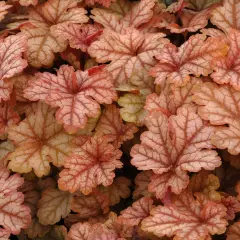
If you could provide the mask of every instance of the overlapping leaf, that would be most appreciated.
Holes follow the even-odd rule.
[[[13,1],[21,3],[19,4],[23,6],[36,5],[38,2],[38,0],[13,0]]]
[[[213,15],[211,19],[211,22],[219,28],[224,31],[228,33],[231,28],[237,29],[240,29],[240,20],[239,16],[240,12],[239,13],[240,5],[240,1],[236,0],[224,0],[224,2],[223,6],[219,6],[213,13]]]
[[[119,110],[115,105],[108,105],[105,110],[102,114],[97,125],[96,130],[97,134],[101,134],[107,137],[114,147],[119,148],[124,141],[128,140],[133,138],[134,134],[138,129],[134,124],[130,123],[124,124],[121,118]]]
[[[64,131],[62,126],[57,124],[54,116],[55,110],[44,104],[39,102],[35,113],[33,112],[27,116],[28,117],[17,126],[11,127],[9,130],[9,138],[15,143],[17,147],[8,157],[10,161],[9,168],[16,172],[25,173],[30,172],[32,169],[36,175],[40,177],[46,175],[50,172],[50,161],[56,166],[62,166],[65,157],[67,157],[71,152],[73,148],[71,141],[74,137],[73,135],[69,135]]]
[[[84,23],[88,21],[88,17],[86,15],[86,10],[77,7],[78,0],[50,0],[42,5],[38,5],[34,8],[29,11],[29,22],[36,27],[28,28],[22,26],[21,30],[28,39],[28,48],[27,55],[28,61],[32,66],[37,67],[46,66],[48,67],[52,65],[54,58],[54,53],[61,52],[65,50],[67,46],[67,42],[62,39],[55,34],[55,29],[59,24],[68,23]]]
[[[7,158],[9,154],[13,151],[14,151],[14,146],[11,141],[7,140],[9,141],[6,141],[0,144],[0,166],[3,167],[3,166],[6,167],[7,163]]]
[[[7,10],[13,6],[9,5],[4,1],[0,1],[0,21],[2,21],[3,20],[5,16],[8,12]]]
[[[214,125],[223,125],[228,124],[228,126],[218,128],[212,137],[212,143],[219,148],[222,149],[228,148],[229,152],[234,155],[240,153],[240,124],[239,117],[240,112],[239,108],[240,96],[239,92],[234,89],[230,86],[218,86],[213,83],[205,83],[201,86],[199,86],[194,89],[194,101],[201,106],[199,109],[199,114],[203,119],[208,120]]]
[[[79,70],[74,73],[74,68],[63,64],[59,70],[57,76],[49,73],[37,74],[37,81],[33,81],[29,83],[29,87],[25,91],[25,96],[32,100],[46,100],[46,102],[53,106],[60,107],[56,114],[57,121],[64,124],[65,129],[70,132],[76,132],[78,128],[82,128],[86,125],[88,117],[99,117],[100,108],[99,104],[103,103],[110,104],[114,100],[116,100],[117,96],[116,92],[113,86],[111,74],[100,67],[92,68],[92,70],[88,70],[83,72]]]
[[[131,163],[140,170],[153,170],[154,174],[151,178],[151,182],[148,189],[152,192],[156,192],[156,196],[162,199],[170,186],[172,192],[178,194],[187,187],[189,180],[186,171],[197,172],[202,168],[209,170],[212,170],[221,164],[220,159],[215,151],[211,150],[212,146],[210,142],[211,136],[215,130],[215,128],[202,121],[198,115],[189,108],[180,108],[175,117],[174,115],[168,119],[165,114],[158,111],[151,114],[146,118],[146,125],[149,130],[141,135],[141,144],[133,146],[131,153],[132,158]]]
[[[23,205],[24,197],[23,193],[17,192],[17,188],[22,185],[24,180],[17,174],[10,176],[10,172],[6,168],[2,167],[0,169],[0,198],[1,196],[0,203],[0,211],[1,225],[4,229],[0,231],[2,236],[8,235],[7,232],[9,233],[18,234],[22,228],[27,228],[31,221],[30,209],[26,206]]]
[[[185,85],[190,79],[190,74],[197,76],[201,75],[206,76],[212,72],[211,61],[218,57],[224,56],[227,52],[228,49],[225,43],[224,39],[210,38],[206,39],[206,35],[202,34],[198,34],[193,36],[192,36],[183,44],[178,48],[174,44],[169,44],[165,46],[160,54],[156,55],[156,57],[159,61],[155,67],[151,69],[150,74],[155,77],[156,77],[155,82],[157,84],[162,84],[167,78],[169,82],[174,83],[179,86]]]
[[[58,181],[59,188],[65,191],[75,192],[79,190],[84,194],[88,194],[92,192],[92,189],[101,184],[105,186],[111,185],[115,176],[114,169],[122,167],[122,163],[119,159],[122,155],[121,151],[114,148],[113,145],[109,144],[104,137],[91,137],[87,142],[74,152],[70,157],[65,160],[64,165],[65,169],[60,172],[60,178]]]
[[[227,234],[227,240],[238,240],[240,236],[240,223],[239,221],[235,223],[229,227]]]
[[[221,204],[217,204],[213,202],[209,201],[202,203],[194,199],[189,193],[183,193],[179,196],[175,198],[174,203],[168,206],[159,206],[155,208],[150,212],[151,216],[145,219],[142,224],[142,229],[145,231],[151,232],[160,237],[165,235],[170,236],[175,236],[175,238],[181,240],[204,239],[210,234],[221,234],[225,232],[227,224],[227,222],[224,218],[226,214],[226,208]]]
[[[124,33],[120,34],[111,30],[105,29],[99,40],[95,41],[88,49],[89,54],[96,59],[97,62],[101,63],[105,63],[111,60],[111,63],[106,67],[108,71],[112,73],[116,87],[120,84],[127,83],[129,78],[130,78],[141,69],[146,72],[144,78],[148,78],[147,72],[155,63],[154,56],[158,54],[166,43],[168,43],[168,40],[163,38],[165,35],[162,33],[149,34],[145,34],[135,29],[131,28],[127,28]]]
[[[26,39],[24,36],[20,35],[11,35],[13,36],[9,36],[3,40],[0,41],[0,50],[1,48],[0,57],[0,103],[2,99],[5,101],[9,99],[12,87],[10,83],[4,82],[5,79],[12,77],[15,75],[20,73],[27,65],[27,61],[22,58],[22,54],[26,49]]]
[[[219,3],[223,0],[185,0],[186,4],[187,2],[187,7],[196,11],[199,11],[207,8],[214,4]]]
[[[236,30],[231,30],[228,35],[229,49],[227,56],[213,61],[212,64],[215,72],[211,75],[214,81],[218,83],[219,84],[223,84],[228,83],[233,86],[236,90],[240,90],[240,80],[239,82],[240,72],[239,68],[240,64],[240,60],[239,56],[240,48],[239,42],[240,38],[240,32]]]

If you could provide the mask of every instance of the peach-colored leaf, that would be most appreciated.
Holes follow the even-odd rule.
[[[187,7],[196,11],[200,11],[209,7],[213,5],[214,4],[219,3],[223,0],[183,0],[187,3]]]
[[[80,222],[75,224],[73,224],[68,233],[68,240],[86,240],[90,239],[88,237],[92,229],[92,224],[88,223],[90,222],[86,222],[82,223]]]
[[[208,23],[212,9],[210,8],[208,9],[206,9],[198,13],[195,13],[197,12],[186,9],[182,9],[184,10],[180,11],[179,16],[181,20],[182,24],[182,26],[180,26],[177,24],[170,24],[166,27],[173,33],[191,32],[195,32],[205,27]],[[157,26],[157,25],[158,24],[154,25]]]
[[[142,221],[142,229],[145,231],[150,232],[160,237],[165,235],[169,236],[175,236],[176,239],[181,240],[205,239],[209,234],[223,234],[226,230],[227,222],[224,218],[226,214],[226,208],[221,204],[217,204],[213,202],[209,201],[204,204],[194,199],[189,193],[183,193],[174,199],[174,203],[166,206],[159,206],[155,208],[150,212],[151,216]]]
[[[134,137],[134,133],[136,133],[138,129],[135,125],[136,124],[130,123],[124,124],[121,118],[119,109],[114,105],[107,105],[104,112],[102,113],[98,123],[96,129],[97,134],[101,134],[107,137],[114,147],[119,148],[124,141],[131,139]]]
[[[119,203],[121,199],[122,198],[126,199],[127,198],[131,195],[130,187],[131,183],[132,182],[128,179],[124,177],[116,177],[113,182],[110,186],[106,187],[104,187],[100,186],[100,190],[103,194],[107,196],[110,202],[110,206],[113,206]]]
[[[92,137],[82,146],[73,153],[70,157],[66,159],[64,165],[65,169],[60,172],[60,178],[58,181],[59,188],[66,191],[75,192],[79,190],[84,194],[88,194],[92,192],[92,189],[98,185],[102,184],[105,186],[111,185],[115,176],[114,172],[115,168],[121,168],[122,164],[119,159],[123,153],[121,151],[114,148],[111,144],[107,143],[103,137]]]
[[[162,89],[160,93],[160,94],[153,93],[148,95],[146,99],[145,107],[144,108],[149,112],[159,110],[166,114],[167,116],[176,114],[178,108],[183,106],[187,107],[191,106],[192,98],[193,94],[192,91],[193,87],[198,85],[202,82],[199,78],[193,77],[191,77],[190,81],[184,86],[181,87],[179,86],[174,87],[168,84],[165,84]]]
[[[223,57],[212,61],[212,64],[214,69],[214,73],[211,74],[211,76],[215,82],[219,84],[223,84],[228,83],[233,86],[236,90],[240,90],[240,72],[239,68],[240,64],[240,60],[239,56],[240,50],[240,45],[239,43],[240,39],[240,35],[239,31],[235,30],[231,30],[228,35],[228,40],[229,46],[230,48],[226,57]]]
[[[1,240],[9,240],[9,239],[11,232],[9,232],[9,231],[2,228],[0,228],[0,236]]]
[[[234,220],[235,216],[236,213],[240,212],[240,202],[236,199],[237,198],[232,196],[228,196],[226,197],[222,197],[221,203],[226,207],[227,211],[226,219],[229,220]]]
[[[144,132],[141,136],[141,143],[134,146],[131,151],[132,158],[131,163],[140,170],[153,170],[154,174],[151,178],[151,182],[148,189],[152,192],[156,192],[156,196],[162,199],[170,186],[172,192],[178,194],[187,187],[189,180],[186,171],[197,172],[203,168],[207,170],[212,170],[221,164],[220,159],[217,155],[216,151],[211,150],[212,146],[210,140],[215,128],[210,126],[199,117],[191,108],[178,108],[177,115],[172,116],[168,119],[166,115],[158,111],[154,112],[147,117],[145,121],[149,131]]]
[[[197,77],[201,75],[206,76],[211,73],[213,69],[210,64],[211,61],[218,57],[224,56],[227,52],[228,48],[224,40],[215,38],[207,38],[206,40],[206,35],[202,34],[199,34],[192,36],[183,44],[178,48],[174,44],[169,44],[165,46],[160,54],[156,55],[156,57],[159,61],[155,67],[151,69],[150,74],[151,76],[156,77],[155,82],[157,84],[162,84],[167,78],[169,82],[174,83],[179,86],[185,85],[190,79],[190,74],[197,76]]]
[[[138,200],[139,201],[134,202],[132,206],[127,208],[121,212],[120,218],[126,219],[128,223],[129,224],[133,225],[138,225],[139,223],[150,215],[150,212],[153,207],[153,201],[151,198],[147,197],[144,197]]]
[[[104,28],[112,30],[121,33],[123,33],[127,27],[132,27],[136,28],[141,27],[141,25],[147,22],[152,18],[153,14],[153,9],[156,3],[152,0],[142,0],[138,2],[129,3],[129,1],[118,0],[111,5],[110,9],[95,8],[90,12],[94,15],[92,17],[95,22],[102,24]]]
[[[61,190],[48,188],[42,192],[42,194],[41,198],[38,203],[38,209],[39,207],[37,214],[40,223],[44,225],[53,225],[57,222],[62,218],[64,218],[70,213],[71,209],[72,196],[69,192],[65,192],[61,191]]]
[[[8,9],[12,7],[11,5],[6,5],[8,4],[4,1],[0,1],[0,21],[2,21],[7,13],[8,13]]]
[[[29,14],[29,22],[35,27],[27,28],[23,26],[20,30],[27,36],[28,42],[28,47],[27,54],[28,62],[33,66],[38,68],[42,66],[46,66],[47,67],[51,66],[54,60],[54,53],[61,52],[65,50],[67,46],[67,42],[62,39],[55,34],[55,30],[57,26],[66,23],[84,23],[88,21],[88,17],[86,15],[86,10],[77,7],[78,0],[68,0],[64,1],[60,0],[50,0],[43,4],[38,5],[34,8],[30,9]]]
[[[62,126],[57,124],[54,116],[55,110],[44,104],[39,102],[36,111],[29,114],[18,126],[14,126],[9,129],[9,139],[13,141],[18,147],[8,157],[9,161],[9,168],[16,172],[25,173],[29,172],[33,169],[36,175],[40,177],[49,173],[50,169],[50,161],[56,166],[62,166],[65,157],[69,155],[73,148],[71,141],[74,137],[74,135],[69,135],[64,131]]]
[[[2,41],[0,43],[0,50],[1,48],[0,57],[0,83],[4,79],[12,77],[15,75],[20,73],[27,65],[27,61],[22,58],[22,55],[26,49],[26,45],[27,45],[25,36],[19,35],[11,35],[13,36],[9,36]]]
[[[240,29],[240,20],[239,16],[240,2],[237,0],[224,0],[224,2],[223,6],[220,6],[213,11],[213,15],[211,19],[211,22],[219,28],[224,31],[227,32],[232,28],[236,29]]]
[[[21,228],[27,228],[30,223],[31,219],[30,210],[28,207],[23,205],[24,197],[23,193],[17,192],[17,188],[22,185],[24,180],[17,174],[10,176],[10,172],[5,168],[1,167],[0,170],[0,198],[1,196],[0,205],[0,210],[1,226],[6,230],[14,234],[20,233]]]
[[[112,82],[111,74],[100,67],[96,67],[83,72],[79,70],[74,73],[74,68],[66,65],[64,65],[59,69],[57,77],[53,74],[45,73],[37,75],[37,81],[32,81],[29,86],[25,91],[25,96],[30,98],[32,100],[46,100],[50,105],[60,107],[56,114],[57,121],[64,124],[65,129],[70,132],[76,132],[78,128],[82,128],[86,125],[88,117],[98,117],[100,110],[99,104],[105,103],[109,104],[118,97],[117,95]],[[96,71],[95,73],[91,73],[91,71]]]
[[[12,92],[13,85],[10,81],[6,80],[2,80],[4,81],[0,81],[0,103],[1,101],[1,100],[6,101],[10,99],[10,95]]]
[[[240,237],[240,221],[237,221],[239,222],[235,222],[233,225],[232,224],[229,228],[227,232],[227,240],[238,240]]]
[[[120,238],[119,238],[116,232],[108,229],[105,225],[101,224],[95,224],[91,230],[92,230],[90,234],[89,235],[88,240],[96,240],[94,239],[103,240],[124,240]]]
[[[155,62],[153,56],[158,54],[165,44],[170,42],[162,37],[166,36],[162,33],[145,34],[135,29],[131,28],[127,28],[124,33],[120,34],[111,30],[105,29],[99,40],[95,41],[88,49],[89,54],[93,57],[95,57],[97,62],[102,63],[111,62],[106,68],[112,73],[116,87],[117,86],[128,82],[128,79],[138,72],[141,67],[142,71],[146,70],[145,78],[149,77],[147,73],[151,66],[154,66]]]
[[[88,24],[84,25],[74,24],[61,24],[56,27],[55,34],[60,37],[65,38],[63,39],[68,40],[71,48],[81,49],[81,51],[86,52],[88,47],[101,35],[102,31],[102,30],[99,25]]]
[[[240,123],[239,119],[240,109],[239,105],[240,101],[240,96],[239,92],[231,87],[226,85],[222,86],[218,86],[217,84],[208,82],[203,84],[202,86],[198,86],[193,90],[194,94],[193,99],[200,107],[198,112],[202,119],[210,121],[212,125],[223,125],[227,124],[230,126],[226,126],[218,128],[213,136],[212,135],[213,140],[212,141],[214,145],[221,149],[227,148],[230,153],[234,155],[240,153]]]
[[[19,5],[26,6],[33,5],[37,5],[38,1],[39,0],[13,0],[14,2],[18,2],[21,4]]]
[[[0,136],[7,133],[10,126],[16,125],[16,124],[20,122],[20,116],[14,111],[13,107],[10,103],[6,102],[2,103],[0,103]]]

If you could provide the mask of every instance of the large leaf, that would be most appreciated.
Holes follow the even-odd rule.
[[[67,46],[67,42],[61,38],[56,36],[55,32],[55,28],[60,24],[67,23],[84,23],[88,21],[88,17],[86,15],[86,10],[77,7],[78,0],[50,0],[45,3],[37,6],[29,11],[29,22],[36,27],[29,28],[22,26],[21,30],[28,39],[28,48],[27,55],[28,61],[32,66],[37,67],[46,66],[48,67],[52,65],[54,58],[54,53],[61,52],[65,50]]]
[[[132,148],[131,153],[132,158],[131,163],[140,170],[153,170],[154,174],[151,179],[149,190],[156,193],[157,198],[163,198],[166,193],[168,188],[171,188],[171,191],[178,194],[187,187],[189,180],[186,171],[197,172],[203,168],[208,170],[212,170],[221,164],[220,159],[215,151],[211,150],[212,146],[210,140],[215,128],[210,126],[205,122],[203,122],[199,116],[189,108],[179,108],[176,116],[172,116],[168,119],[166,115],[158,111],[151,114],[146,118],[146,125],[149,130],[141,135],[141,144],[136,145]]]
[[[5,168],[1,167],[0,170],[0,212],[1,226],[5,229],[1,231],[3,237],[6,233],[7,230],[9,233],[18,234],[22,228],[27,228],[31,221],[30,209],[26,206],[23,205],[24,197],[23,193],[17,192],[17,188],[23,184],[24,180],[17,174],[10,176],[10,172]]]
[[[157,84],[162,84],[167,78],[169,82],[174,83],[179,86],[185,85],[190,79],[190,74],[197,76],[197,77],[201,75],[206,76],[212,72],[211,61],[218,57],[224,56],[227,52],[228,49],[225,43],[224,39],[212,38],[207,38],[206,40],[206,35],[202,34],[199,34],[192,36],[183,44],[178,48],[174,44],[169,44],[165,46],[160,54],[156,55],[156,57],[159,61],[157,65],[150,70],[150,75],[156,77],[155,82]]]
[[[69,155],[73,148],[72,144],[70,143],[74,136],[68,134],[64,131],[62,126],[57,124],[54,116],[55,110],[51,108],[45,104],[39,102],[35,113],[33,112],[24,120],[17,126],[14,126],[9,129],[9,137],[18,147],[7,157],[10,161],[9,168],[16,172],[25,173],[29,172],[33,169],[36,175],[40,177],[46,175],[50,172],[50,161],[56,166],[62,166],[65,157]]]
[[[159,206],[155,208],[150,212],[151,216],[142,221],[142,230],[150,232],[160,237],[165,235],[170,236],[175,236],[176,239],[181,240],[205,239],[209,234],[223,234],[226,230],[227,222],[224,218],[226,214],[226,208],[221,204],[217,204],[213,202],[208,201],[203,203],[196,200],[188,193],[182,193],[181,195],[175,198],[174,203],[167,206]]]
[[[70,132],[76,132],[78,128],[84,128],[87,122],[88,117],[98,117],[100,110],[99,104],[105,103],[110,104],[114,100],[116,100],[117,96],[116,92],[113,86],[111,74],[100,67],[96,67],[83,72],[79,70],[74,73],[74,68],[66,65],[60,67],[57,76],[49,73],[37,74],[37,81],[33,81],[29,83],[29,87],[25,91],[25,96],[32,100],[38,100],[36,99],[46,100],[50,105],[60,107],[56,114],[57,121],[64,124],[65,129]]]
[[[92,192],[92,189],[98,185],[102,184],[105,186],[111,185],[115,176],[114,172],[115,168],[121,168],[122,164],[119,159],[123,153],[121,151],[114,148],[113,145],[109,144],[104,137],[92,137],[80,148],[75,150],[74,154],[65,160],[64,167],[65,169],[60,172],[60,178],[58,181],[59,188],[65,191],[75,192],[79,190],[84,194],[88,194]]]
[[[230,153],[234,155],[240,153],[240,123],[239,119],[240,113],[240,93],[236,90],[229,86],[219,86],[213,83],[205,83],[201,86],[199,86],[194,89],[194,101],[200,106],[199,110],[199,114],[203,119],[208,120],[214,125],[222,125],[229,124],[226,126],[216,129],[216,131],[212,137],[212,143],[216,146],[221,149],[227,148]]]
[[[162,33],[145,34],[135,29],[131,28],[127,28],[124,33],[121,34],[111,30],[105,29],[99,40],[95,41],[88,49],[89,54],[96,59],[97,62],[102,63],[111,62],[106,68],[112,73],[116,87],[120,84],[127,83],[129,78],[130,78],[139,71],[140,67],[145,73],[144,78],[148,78],[147,72],[155,63],[154,56],[158,54],[165,44],[170,42],[162,37],[166,36]]]
[[[109,141],[112,142],[113,146],[117,148],[119,148],[124,141],[131,139],[134,137],[134,133],[137,132],[138,128],[134,124],[130,123],[124,124],[121,118],[119,109],[114,105],[108,105],[105,110],[102,114],[97,125],[96,130],[97,134],[101,134],[107,137],[108,137]]]
[[[239,0],[224,0],[224,2],[223,6],[219,6],[218,8],[214,10],[213,15],[211,19],[211,22],[219,28],[226,32],[230,32],[228,31],[232,28],[236,29],[240,29],[240,20],[239,16],[240,2]]]

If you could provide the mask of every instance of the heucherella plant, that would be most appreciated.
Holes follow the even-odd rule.
[[[240,240],[240,0],[42,0],[0,0],[0,240],[137,240]]]

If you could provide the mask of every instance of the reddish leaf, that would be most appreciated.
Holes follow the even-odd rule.
[[[90,239],[88,237],[92,229],[92,225],[91,224],[87,222],[81,223],[80,222],[78,223],[73,225],[70,229],[68,235],[68,240],[86,240]]]
[[[227,32],[232,28],[236,29],[240,29],[240,20],[239,16],[240,2],[237,0],[224,0],[224,2],[223,6],[219,6],[218,8],[214,10],[213,15],[211,19],[211,22],[219,28],[226,32]]]
[[[131,195],[131,192],[129,188],[131,184],[131,181],[128,179],[124,177],[116,177],[113,182],[110,186],[106,187],[100,187],[100,191],[105,195],[107,196],[110,202],[110,206],[113,206],[119,203],[121,199],[122,198],[126,199],[127,198]]]
[[[181,87],[174,87],[168,84],[165,84],[162,89],[159,95],[155,93],[151,94],[148,95],[146,101],[145,106],[144,108],[149,112],[159,110],[161,111],[168,116],[173,115],[177,113],[177,109],[182,106],[189,107],[192,105],[192,98],[193,94],[192,90],[194,86],[198,86],[202,81],[198,78],[192,77],[188,83],[185,86]]]
[[[65,39],[66,40],[68,40],[71,48],[81,49],[81,51],[86,52],[88,47],[101,35],[102,31],[102,30],[99,25],[93,25],[89,24],[85,25],[71,24],[62,24],[58,26],[57,25],[55,32],[56,35]]]
[[[228,223],[224,218],[226,214],[226,208],[221,204],[217,204],[213,202],[209,201],[204,204],[196,200],[190,195],[186,193],[182,193],[180,196],[176,197],[173,204],[166,206],[159,206],[155,208],[151,211],[151,216],[142,221],[142,230],[150,232],[160,237],[165,235],[170,236],[177,236],[174,238],[181,240],[204,239],[210,234],[221,234],[225,232]]]
[[[235,216],[235,212],[236,213],[240,212],[240,203],[236,198],[232,196],[227,196],[229,197],[222,197],[221,203],[227,208],[227,212],[226,219],[229,220],[234,220]]]
[[[199,114],[203,119],[208,120],[214,125],[221,125],[228,124],[228,127],[224,127],[218,128],[214,135],[212,137],[212,143],[219,148],[222,149],[228,148],[229,152],[234,155],[240,153],[239,142],[240,144],[240,126],[239,115],[240,113],[239,108],[240,96],[239,92],[235,90],[229,86],[222,86],[218,87],[215,83],[205,83],[201,86],[197,86],[194,90],[194,101],[200,106],[199,110]]]
[[[57,121],[64,124],[65,129],[71,132],[76,132],[78,128],[84,128],[87,122],[87,117],[97,117],[99,114],[100,108],[99,104],[105,103],[109,104],[117,98],[116,92],[113,86],[111,74],[103,70],[99,71],[95,74],[89,75],[88,71],[83,72],[79,71],[74,72],[74,68],[66,65],[64,65],[59,69],[57,77],[53,74],[45,73],[37,75],[37,81],[30,82],[29,86],[25,92],[25,96],[30,98],[31,100],[35,100],[39,99],[44,100],[51,105],[60,107],[56,114]]]
[[[151,66],[154,66],[155,62],[153,56],[157,55],[162,49],[165,44],[169,42],[168,40],[163,38],[165,35],[161,33],[149,34],[144,34],[135,29],[131,28],[127,28],[124,33],[120,34],[111,30],[105,29],[99,40],[95,41],[88,49],[89,54],[93,57],[95,57],[97,62],[101,63],[105,63],[111,60],[111,63],[107,66],[107,70],[112,73],[114,79],[115,85],[127,83],[128,79],[130,78],[141,69],[146,72],[144,76],[145,78],[149,77],[147,73]]]
[[[136,145],[132,148],[131,153],[132,159],[131,163],[140,170],[153,170],[154,174],[151,179],[149,190],[156,193],[157,198],[163,198],[169,186],[173,192],[178,194],[187,187],[189,180],[186,171],[197,172],[202,168],[209,170],[212,170],[221,164],[220,159],[215,151],[209,149],[213,147],[210,142],[211,136],[215,130],[214,128],[201,120],[199,116],[190,109],[186,108],[179,108],[176,116],[172,116],[169,120],[165,115],[160,112],[154,112],[146,118],[146,125],[149,130],[141,135],[141,145]]]
[[[78,0],[68,0],[64,1],[60,0],[50,0],[45,3],[37,6],[29,11],[29,22],[35,27],[21,27],[21,30],[28,39],[28,47],[27,54],[28,62],[33,66],[39,68],[42,66],[46,66],[48,67],[52,65],[54,58],[54,53],[61,52],[65,50],[67,46],[67,42],[60,37],[56,36],[55,31],[56,27],[60,24],[67,23],[84,23],[88,21],[88,17],[86,15],[86,10],[77,7]]]
[[[66,169],[59,173],[60,177],[58,182],[59,188],[66,191],[67,190],[73,193],[79,190],[86,195],[92,192],[92,189],[98,185],[102,184],[105,186],[111,185],[113,181],[115,175],[113,171],[117,168],[121,168],[122,164],[119,160],[122,154],[121,151],[114,148],[113,145],[107,143],[105,139],[101,137],[96,137],[89,140],[71,156],[65,160],[64,166]]]
[[[7,157],[10,161],[8,167],[14,171],[22,173],[30,172],[33,168],[35,174],[40,177],[46,175],[50,172],[50,161],[56,166],[62,166],[65,157],[69,155],[73,148],[71,141],[74,137],[74,135],[69,135],[63,130],[62,126],[57,124],[54,116],[55,110],[42,103],[39,102],[37,106],[36,112],[31,112],[26,119],[21,122],[18,126],[11,127],[9,130],[9,137],[18,147]]]
[[[213,61],[212,64],[215,71],[211,76],[215,82],[219,84],[223,84],[228,83],[233,86],[236,90],[240,90],[240,80],[239,82],[240,72],[239,68],[240,64],[240,60],[239,56],[240,50],[240,45],[239,43],[240,39],[240,35],[239,31],[235,30],[233,30],[229,32],[228,36],[228,40],[230,47],[230,48],[226,57],[223,57]]]
[[[0,206],[1,225],[5,230],[1,231],[1,235],[5,236],[4,234],[6,230],[14,234],[20,233],[21,228],[27,228],[30,223],[31,219],[30,210],[28,207],[23,205],[24,197],[23,193],[17,192],[17,188],[23,184],[23,179],[17,174],[10,176],[9,171],[5,168],[1,168],[0,171],[0,197],[1,195]]]
[[[144,197],[138,200],[139,201],[134,202],[132,206],[127,208],[121,212],[120,218],[126,219],[129,222],[127,223],[133,225],[138,225],[139,223],[150,215],[150,212],[153,207],[153,201],[151,198],[147,197]]]
[[[201,75],[206,76],[213,70],[210,64],[211,61],[218,57],[224,56],[227,52],[227,47],[224,40],[219,39],[215,38],[210,38],[206,39],[206,35],[200,34],[196,34],[198,35],[191,36],[188,41],[187,41],[178,48],[174,44],[169,44],[164,48],[160,54],[156,55],[156,57],[159,61],[155,67],[150,70],[150,75],[156,77],[155,84],[162,84],[167,78],[170,83],[174,83],[179,86],[185,85],[190,79],[190,74],[197,76],[197,77]]]
[[[119,109],[114,105],[109,105],[107,106],[106,106],[105,110],[102,114],[97,125],[96,130],[97,134],[101,134],[105,136],[109,139],[109,142],[111,142],[115,148],[119,148],[124,141],[128,140],[133,138],[135,133],[139,130],[138,129],[135,125],[136,124],[130,123],[124,124],[121,118]]]

